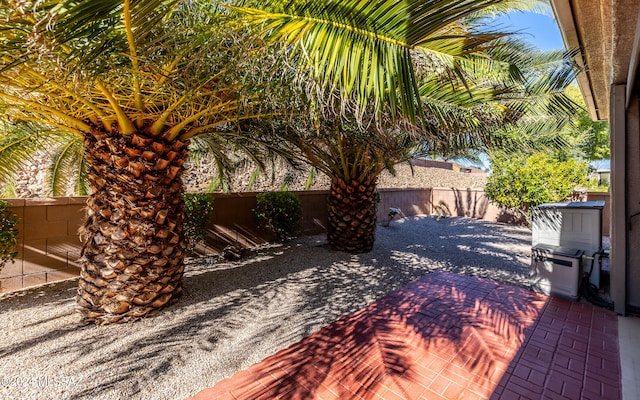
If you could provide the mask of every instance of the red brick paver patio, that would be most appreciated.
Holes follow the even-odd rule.
[[[197,394],[194,399],[413,399],[621,399],[621,386],[616,317],[614,313],[588,305],[550,297],[488,280],[436,271],[384,297],[355,313],[344,317],[299,342]]]

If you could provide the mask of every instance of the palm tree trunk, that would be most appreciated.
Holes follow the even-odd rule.
[[[143,133],[125,136],[98,131],[85,139],[87,157],[91,165],[89,176],[92,192],[87,205],[87,221],[80,230],[81,238],[85,242],[77,300],[85,321],[99,324],[130,321],[155,314],[158,310],[173,302],[181,295],[184,266],[183,205],[182,166],[187,154],[187,143],[179,141],[169,142],[150,137]]]
[[[375,239],[377,205],[376,194],[377,177],[366,179],[361,182],[355,180],[347,181],[340,179],[332,180],[328,201],[329,205],[328,214],[328,229],[327,238],[330,248],[355,254],[368,252],[372,250]]]

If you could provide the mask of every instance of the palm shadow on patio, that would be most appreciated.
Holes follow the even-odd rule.
[[[305,339],[199,394],[196,399],[228,398],[249,399],[285,398],[290,399],[328,398],[395,398],[389,391],[402,398],[458,398],[464,390],[481,398],[489,398],[526,336],[532,332],[532,326],[545,303],[546,297],[524,290],[488,281],[446,273],[433,273],[394,292],[353,314],[342,318]]]
[[[185,281],[185,297],[156,317],[128,325],[108,326],[78,326],[78,316],[73,314],[73,284],[66,283],[2,300],[5,311],[0,317],[11,318],[12,313],[29,316],[2,321],[14,339],[0,345],[0,353],[7,362],[7,368],[14,364],[23,366],[25,373],[34,374],[52,370],[83,377],[81,386],[65,389],[64,396],[69,398],[102,397],[153,398],[167,390],[176,390],[176,396],[186,397],[229,376],[302,339],[344,315],[357,311],[384,295],[432,271],[443,269],[472,274],[471,267],[499,271],[499,265],[507,263],[513,268],[526,269],[510,249],[492,245],[497,241],[514,241],[518,246],[526,247],[526,232],[512,232],[510,227],[453,219],[444,224],[431,218],[415,217],[405,225],[378,228],[378,243],[372,253],[354,256],[328,250],[319,238],[306,238],[283,247],[274,247],[255,252],[252,257],[237,263],[201,263],[191,267]],[[393,331],[403,318],[398,312],[393,312],[368,325],[345,332],[346,339],[365,344]],[[445,337],[462,346],[469,337],[470,322],[448,327],[445,321],[432,320],[431,334],[413,336],[425,343],[433,343]],[[413,359],[398,357],[406,343],[396,343],[397,349],[381,350],[380,355],[402,371]],[[60,398],[59,388],[50,388],[41,398]],[[426,295],[436,303],[445,301],[434,290]],[[338,359],[326,361],[327,372],[341,364]],[[379,372],[356,371],[368,379],[373,379]],[[471,257],[456,264],[456,251]],[[417,332],[420,321],[403,322]],[[466,237],[455,241],[456,230],[465,233]],[[476,370],[487,367],[484,361],[476,366]],[[329,342],[317,352],[334,345]],[[466,295],[470,301],[478,295]],[[303,371],[310,367],[300,364]]]

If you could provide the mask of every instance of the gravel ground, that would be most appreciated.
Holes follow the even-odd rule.
[[[328,250],[324,236],[303,237],[283,245],[271,245],[256,249],[239,262],[223,263],[210,258],[191,259],[185,275],[185,297],[156,317],[128,325],[84,326],[75,310],[75,279],[0,296],[0,399],[180,399],[192,395],[288,346],[344,315],[361,308],[388,292],[432,271],[443,270],[485,277],[520,286],[529,287],[528,272],[531,234],[528,229],[463,218],[447,218],[439,220],[424,215],[394,221],[386,228],[379,226],[374,250],[368,254],[352,255]]]

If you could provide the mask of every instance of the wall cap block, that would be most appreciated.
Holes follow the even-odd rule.
[[[24,207],[26,202],[26,199],[6,198],[5,199],[1,199],[7,202],[11,207]]]
[[[26,199],[26,204],[24,205],[28,207],[33,206],[38,206],[61,205],[69,205],[69,197],[49,197],[47,198],[32,198]]]
[[[88,197],[89,196],[79,196],[75,197],[69,197],[69,204],[86,204]]]
[[[428,192],[432,189],[430,188],[421,188],[418,187],[414,188],[378,188],[377,190],[380,192],[406,192],[419,191]]]
[[[484,189],[480,188],[461,188],[441,187],[433,187],[435,188],[431,188],[431,190],[435,190],[458,191],[460,192],[465,191],[469,191],[484,192]]]

